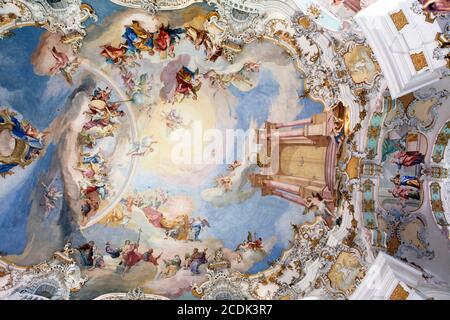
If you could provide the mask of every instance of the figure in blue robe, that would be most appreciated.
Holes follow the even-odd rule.
[[[176,41],[181,39],[181,35],[186,32],[184,29],[180,28],[173,28],[175,29],[168,28],[167,31],[170,37],[170,44],[172,44],[176,43]]]
[[[190,269],[193,274],[200,274],[199,268],[202,264],[206,264],[208,262],[206,258],[206,248],[203,252],[199,252],[197,248],[194,248],[194,251],[191,257]]]
[[[137,35],[132,28],[128,26],[129,27],[126,27],[124,34],[123,33],[122,37],[125,38],[128,48],[127,50],[134,53],[135,51],[136,53],[137,49],[134,43],[137,39],[138,41],[138,37]]]
[[[93,256],[95,243],[94,241],[89,241],[89,242],[79,247],[78,250],[79,250],[81,259],[84,266],[93,266],[94,264]]]
[[[141,28],[138,22],[134,21],[132,26],[127,26],[122,36],[125,39],[127,47],[127,54],[133,54],[142,50],[146,51],[149,49],[153,49],[154,46],[152,34],[147,32]],[[146,39],[145,41],[146,42],[142,43],[142,39]],[[138,46],[135,46],[137,42]]]
[[[401,186],[412,187],[418,189],[420,189],[420,182],[418,178],[414,176],[400,176],[400,174],[398,174],[390,180],[396,185]]]
[[[106,242],[105,251],[107,253],[111,256],[111,258],[115,259],[119,257],[120,257],[122,250],[121,248],[112,248],[110,242],[108,242],[110,241]]]
[[[19,164],[11,163],[13,164],[8,164],[1,162],[0,163],[0,176],[1,174],[5,174],[9,172],[11,171],[9,170],[11,170]]]
[[[191,231],[193,235],[193,241],[200,241],[199,236],[202,229],[202,226],[201,221],[195,221],[191,226]]]
[[[104,161],[101,156],[98,153],[92,156],[84,156],[82,159],[82,163],[85,164],[91,164],[89,163],[98,164],[102,164]]]
[[[34,138],[26,134],[26,132],[22,126],[22,125],[18,119],[14,117],[11,117],[11,121],[13,122],[13,127],[11,133],[12,137],[16,139],[21,140],[27,143],[32,148],[40,150],[44,148],[44,146],[40,140],[36,138]]]

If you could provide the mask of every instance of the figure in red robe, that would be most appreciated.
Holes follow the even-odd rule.
[[[176,77],[177,84],[176,93],[183,94],[183,98],[187,96],[192,96],[195,101],[197,98],[197,93],[201,86],[201,82],[196,79],[196,75],[198,74],[198,68],[195,73],[185,66],[184,66],[177,72]]]
[[[175,56],[174,51],[174,47],[176,42],[180,39],[180,35],[186,31],[180,28],[172,29],[168,27],[165,27],[162,25],[159,30],[158,34],[153,38],[153,42],[156,51],[162,52],[166,52],[170,58]]]
[[[50,73],[54,74],[60,71],[65,68],[66,68],[69,63],[69,59],[67,55],[63,52],[58,51],[55,46],[53,46],[51,52],[55,60],[55,64],[50,69]]]
[[[123,273],[126,273],[129,269],[135,265],[143,259],[143,255],[137,251],[139,246],[136,242],[135,244],[130,244],[122,253],[122,259],[125,264],[125,268]]]
[[[424,162],[424,155],[418,151],[398,151],[394,156],[393,163],[397,164],[399,171],[403,166],[405,167],[409,167],[420,164]]]
[[[102,47],[101,55],[105,57],[107,62],[113,64],[122,64],[126,62],[126,56],[127,46],[123,44],[120,44],[119,47],[115,47],[110,45],[106,45]]]
[[[338,5],[342,2],[344,6],[350,10],[354,11],[355,12],[359,12],[361,9],[361,5],[360,0],[333,0],[333,5]]]
[[[143,210],[147,218],[152,225],[158,228],[163,228],[161,224],[161,219],[163,218],[163,214],[157,210],[149,206],[147,208],[146,206]]]
[[[174,47],[173,43],[171,46],[171,39],[169,34],[164,27],[165,26],[161,26],[158,34],[154,39],[154,43],[156,44],[158,52],[159,51],[166,51],[169,47],[169,53],[168,53],[170,57],[174,56],[173,50],[174,52]]]

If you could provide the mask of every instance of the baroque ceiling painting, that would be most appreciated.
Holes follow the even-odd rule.
[[[450,179],[449,123],[450,119],[450,7],[446,1],[392,0],[96,0],[0,0],[0,275],[0,299],[61,300],[264,299],[450,299]]]

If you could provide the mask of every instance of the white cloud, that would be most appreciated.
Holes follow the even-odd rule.
[[[286,247],[290,239],[292,241],[292,229],[291,224],[303,224],[307,222],[312,222],[315,218],[313,213],[311,212],[303,216],[303,206],[291,204],[290,208],[280,216],[279,220],[276,222],[275,227],[276,234],[280,242]]]
[[[19,100],[23,98],[24,93],[23,89],[15,90],[12,91],[0,86],[0,108],[7,107],[12,107],[14,103],[14,101]]]
[[[14,59],[13,59],[5,54],[5,53],[0,52],[0,66],[8,66],[12,64],[14,64]]]
[[[58,76],[52,76],[47,82],[47,86],[42,96],[42,101],[43,103],[47,103],[51,98],[60,96],[67,93],[70,89],[70,87],[67,83],[62,77]]]

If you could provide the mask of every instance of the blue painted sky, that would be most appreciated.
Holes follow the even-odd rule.
[[[58,108],[61,106],[68,94],[68,86],[61,88],[66,88],[66,90],[61,90],[57,93],[46,97],[45,93],[49,84],[50,77],[46,76],[36,75],[31,64],[31,57],[39,42],[40,36],[46,31],[39,28],[23,28],[14,31],[15,35],[13,37],[2,40],[0,51],[0,105],[10,107],[16,110],[20,113],[38,129],[44,131],[59,113]],[[58,78],[59,81],[64,81],[63,78]]]
[[[98,0],[94,1],[90,0],[91,1],[82,1],[92,6],[93,7],[98,18],[98,22],[94,22],[91,18],[87,21],[86,21],[85,25],[88,26],[92,24],[101,24],[106,17],[121,10],[124,10],[124,7],[118,5],[111,2],[112,1]]]
[[[45,155],[25,170],[25,174],[21,174],[9,177],[7,179],[14,179],[14,177],[23,181],[17,188],[11,189],[9,193],[0,198],[1,207],[0,216],[0,252],[11,254],[21,254],[27,243],[27,224],[31,206],[33,201],[39,201],[44,199],[33,199],[32,196],[34,190],[42,173],[47,172],[52,162],[52,158],[56,149],[56,145],[52,144],[47,147]],[[2,180],[1,185],[6,184]]]
[[[14,108],[40,130],[45,130],[60,112],[71,90],[67,88],[49,97],[43,94],[50,84],[50,77],[36,75],[30,62],[31,56],[36,47],[44,30],[36,28],[25,28],[16,31],[16,36],[2,41],[0,52],[0,103]],[[150,188],[160,187],[174,194],[186,194],[192,197],[196,206],[196,213],[206,216],[211,222],[212,226],[204,236],[211,236],[221,239],[226,247],[234,248],[246,237],[247,231],[255,232],[266,240],[274,234],[274,226],[282,214],[289,209],[289,203],[275,197],[261,197],[258,191],[254,196],[243,203],[235,204],[222,208],[216,208],[201,199],[200,194],[204,189],[212,187],[216,176],[226,172],[226,164],[217,167],[201,185],[195,188],[184,188],[173,184],[166,179],[150,174],[140,173],[140,178],[135,178],[135,187],[140,191]],[[21,253],[26,243],[26,234],[27,220],[32,200],[30,196],[39,178],[50,166],[55,147],[50,145],[45,155],[23,174],[16,176],[22,180],[13,197],[7,196],[0,198],[2,209],[0,213],[0,251],[11,253]],[[230,86],[230,92],[237,98],[238,104],[236,108],[237,128],[248,130],[251,117],[261,126],[268,117],[270,108],[280,92],[280,87],[269,70],[261,69],[258,85],[254,89],[243,92],[234,86]],[[302,100],[298,103],[305,106],[296,118],[305,118],[323,110],[321,104],[307,100]],[[101,1],[94,4],[101,21],[115,10],[115,5]],[[254,267],[251,271],[257,271],[266,268],[267,262],[277,257],[284,245],[280,240],[266,259]],[[65,81],[61,77],[58,81]]]
[[[251,272],[257,272],[267,268],[267,262],[277,258],[286,244],[283,240],[287,237],[283,233],[291,233],[291,229],[283,230],[275,228],[277,222],[290,207],[290,203],[276,197],[261,197],[259,189],[254,196],[242,203],[234,203],[225,207],[217,208],[210,203],[203,201],[200,194],[203,190],[213,187],[215,177],[227,172],[227,165],[218,165],[202,183],[195,187],[183,187],[173,184],[169,178],[160,177],[141,170],[134,180],[134,185],[139,192],[151,188],[161,188],[169,191],[172,196],[182,194],[190,196],[193,200],[196,208],[193,214],[207,217],[212,227],[202,234],[204,238],[210,236],[220,239],[226,247],[233,249],[246,238],[248,231],[255,232],[264,239],[268,239],[275,235],[278,239],[277,243],[265,259],[252,267]],[[249,128],[251,118],[255,119],[260,127],[268,117],[271,106],[275,102],[280,91],[280,87],[270,71],[261,69],[258,85],[254,89],[247,91],[241,91],[232,85],[229,90],[237,99],[236,111],[237,121],[236,128],[245,130]],[[307,102],[308,104],[305,109],[312,109],[308,112],[304,111],[298,117],[307,117],[322,110],[321,104]]]
[[[46,31],[38,28],[22,28],[14,31],[15,36],[2,40],[0,50],[0,106],[13,108],[22,116],[40,130],[45,130],[60,112],[60,107],[64,106],[66,98],[69,94],[69,90],[61,90],[55,95],[45,96],[50,78],[46,76],[35,75],[30,61],[32,54],[39,42],[40,36]],[[21,172],[4,180],[0,180],[0,187],[4,190],[6,184],[12,188],[10,194],[5,195],[3,191],[0,196],[0,202],[2,206],[0,212],[0,251],[12,254],[20,254],[26,245],[27,237],[26,232],[29,213],[33,199],[31,195],[41,175],[47,171],[51,163],[56,146],[51,144],[46,150],[44,155],[24,170],[17,168]],[[61,77],[58,81],[64,81]]]

